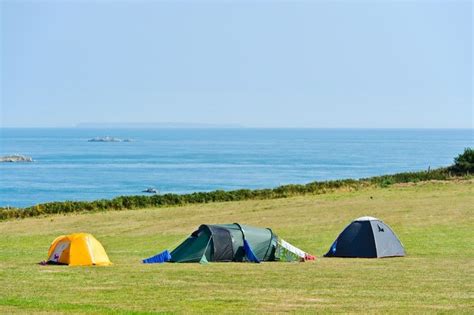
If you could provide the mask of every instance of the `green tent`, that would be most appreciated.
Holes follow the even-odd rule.
[[[236,262],[249,261],[253,262],[283,260],[289,261],[310,259],[314,259],[314,257],[298,249],[285,241],[280,239],[268,228],[261,228],[236,223],[232,224],[202,225],[195,231],[182,243],[170,253],[170,262],[228,262],[232,261]],[[152,258],[147,262],[159,262]]]

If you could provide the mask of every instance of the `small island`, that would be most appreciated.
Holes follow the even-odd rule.
[[[9,155],[0,157],[0,162],[33,162],[33,160],[31,157],[18,154],[13,154],[15,155]]]
[[[132,140],[130,139],[123,139],[107,136],[103,137],[99,137],[93,138],[88,140],[88,142],[132,142]]]

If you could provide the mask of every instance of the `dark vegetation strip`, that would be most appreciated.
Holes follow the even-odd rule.
[[[229,191],[218,190],[210,192],[198,192],[187,194],[168,194],[148,196],[137,195],[133,196],[121,196],[108,200],[49,202],[25,208],[0,208],[0,220],[15,218],[33,217],[42,215],[117,210],[125,210],[145,208],[154,208],[192,204],[216,202],[273,199],[309,194],[322,194],[342,189],[355,190],[371,186],[386,187],[399,183],[410,183],[433,180],[449,180],[469,176],[474,173],[474,149],[466,148],[464,153],[455,158],[453,166],[425,171],[399,173],[355,180],[351,179],[312,182],[307,184],[297,184],[285,185],[272,189],[262,189],[252,190],[244,189]]]

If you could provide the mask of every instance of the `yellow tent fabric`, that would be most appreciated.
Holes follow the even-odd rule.
[[[75,233],[73,234],[60,236],[55,239],[50,246],[48,253],[48,258],[47,262],[51,263],[66,264],[73,266],[81,266],[100,265],[98,266],[112,265],[101,243],[94,238],[91,234],[85,233]]]

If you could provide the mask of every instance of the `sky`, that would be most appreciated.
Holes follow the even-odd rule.
[[[0,127],[67,127],[86,122],[131,123],[178,122],[183,123],[234,124],[251,127],[344,128],[473,128],[472,1],[466,1],[270,1],[44,1],[0,0],[1,34]]]

